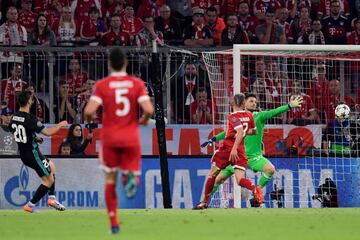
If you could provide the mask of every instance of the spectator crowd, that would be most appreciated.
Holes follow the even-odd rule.
[[[160,46],[212,47],[242,44],[359,44],[360,24],[360,1],[356,0],[183,0],[176,1],[152,0],[0,0],[0,46],[57,46],[64,47],[89,46],[129,46],[142,47],[151,46],[154,39]],[[32,111],[41,121],[49,122],[49,116],[53,110],[56,121],[67,120],[72,123],[83,123],[82,111],[89,98],[96,80],[106,75],[106,61],[94,63],[90,61],[96,54],[79,55],[65,52],[56,60],[56,85],[54,94],[49,94],[48,71],[47,59],[37,56],[27,56],[18,52],[0,52],[2,73],[1,88],[1,102],[3,107],[15,111],[17,107],[15,99],[16,93],[24,89],[31,89],[36,99]],[[346,83],[339,82],[338,75],[329,73],[329,68],[337,68],[325,61],[309,62],[313,67],[308,81],[300,81],[284,73],[281,62],[266,58],[256,58],[251,67],[240,66],[248,73],[242,73],[242,91],[251,91],[258,95],[259,106],[263,109],[276,107],[289,101],[292,96],[303,95],[305,102],[303,107],[295,112],[290,112],[283,123],[302,125],[325,122],[334,119],[334,110],[337,104],[344,100],[353,110],[359,101],[360,89],[358,85],[360,69],[357,64],[349,67],[349,78]],[[212,124],[217,113],[211,98],[209,81],[204,63],[200,59],[197,63],[190,61],[185,63],[171,88],[170,106],[173,123]],[[133,72],[147,81],[142,69]],[[54,108],[50,107],[46,102],[54,95]],[[93,74],[93,69],[103,69],[102,74]],[[341,86],[346,86],[345,97]],[[142,58],[138,58],[137,63],[141,64]]]

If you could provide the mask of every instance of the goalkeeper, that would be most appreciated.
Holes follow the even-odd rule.
[[[263,188],[272,178],[272,177],[275,172],[275,168],[271,162],[266,158],[262,154],[262,143],[264,132],[264,126],[266,122],[270,119],[288,111],[292,108],[296,108],[300,107],[303,100],[301,96],[298,96],[290,100],[289,104],[281,106],[275,109],[267,111],[256,112],[257,102],[256,96],[251,93],[247,93],[245,100],[245,106],[246,110],[252,112],[256,125],[258,133],[257,135],[250,135],[245,138],[245,148],[246,154],[248,158],[248,168],[255,172],[263,172],[258,185]],[[225,169],[220,172],[215,181],[215,184],[210,194],[211,195],[215,193],[220,185],[229,177],[234,174],[234,170],[232,165],[228,165]],[[205,147],[209,144],[212,144],[213,142],[222,140],[225,136],[225,131],[224,131],[207,141],[202,144],[201,147]]]

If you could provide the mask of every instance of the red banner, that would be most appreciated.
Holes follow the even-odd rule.
[[[305,154],[306,149],[313,146],[320,147],[321,143],[321,125],[312,125],[304,127],[299,127],[291,125],[268,125],[264,132],[264,137],[263,142],[266,156],[280,156],[284,154],[287,148],[294,145],[297,149],[299,154]],[[213,151],[213,146],[206,149],[201,149],[200,144],[223,130],[220,128],[213,129],[213,126],[203,125],[169,125],[166,129],[167,150],[169,155],[196,155],[211,154]],[[142,155],[158,155],[158,149],[156,129],[154,126],[141,127]],[[55,135],[50,139],[45,139],[45,143],[41,148],[44,154],[57,154],[60,143],[66,139],[67,133],[67,129],[62,129],[59,133]],[[93,130],[93,142],[87,146],[86,154],[97,154],[100,144],[100,134],[101,128]],[[88,130],[84,128],[84,136],[87,137]]]

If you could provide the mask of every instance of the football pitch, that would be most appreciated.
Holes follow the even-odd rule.
[[[75,240],[131,239],[138,240],[175,240],[207,239],[205,240],[251,239],[262,240],[266,239],[277,240],[287,239],[291,240],[300,239],[328,239],[360,239],[360,208],[341,208],[339,209],[209,209],[201,211],[174,209],[149,210],[143,209],[119,210],[118,214],[121,222],[121,234],[110,236],[108,232],[108,221],[105,210],[69,210],[62,212],[43,210],[35,214],[31,214],[18,210],[0,210],[0,239],[7,240],[38,240],[42,239]]]

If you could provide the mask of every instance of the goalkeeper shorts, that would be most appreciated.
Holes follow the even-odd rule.
[[[266,164],[269,163],[271,163],[268,159],[261,155],[257,156],[251,157],[248,158],[248,168],[252,170],[254,172],[263,172],[264,169]]]

